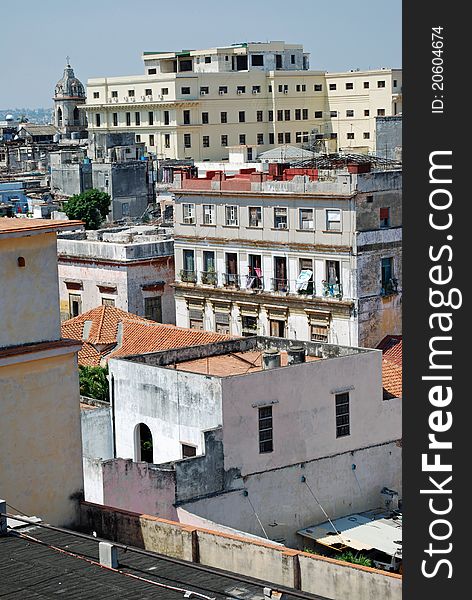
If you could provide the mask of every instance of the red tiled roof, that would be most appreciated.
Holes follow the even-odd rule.
[[[9,235],[23,232],[46,231],[52,231],[62,229],[74,229],[83,228],[84,224],[82,221],[76,220],[63,220],[41,219],[19,218],[14,218],[2,217],[0,220],[0,236],[4,235],[8,236]]]
[[[402,335],[387,335],[381,341],[376,348],[382,350],[383,354],[382,361],[382,378],[385,398],[402,397]]]
[[[158,323],[110,306],[100,306],[67,321],[62,324],[62,335],[68,337],[83,341],[83,345],[78,355],[79,364],[86,366],[98,366],[103,359],[153,352],[169,349],[204,344],[231,339],[231,336],[205,331],[182,328],[171,325]],[[87,339],[83,339],[84,324],[87,320],[92,322]],[[118,346],[118,323],[122,323],[122,343]]]

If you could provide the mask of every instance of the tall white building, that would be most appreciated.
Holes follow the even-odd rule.
[[[237,145],[247,145],[249,160],[261,152],[282,144],[302,144],[315,139],[323,139],[330,150],[349,150],[353,152],[375,152],[375,117],[400,114],[402,109],[402,73],[397,69],[328,73],[310,70],[308,55],[300,44],[289,44],[280,41],[265,43],[246,43],[202,50],[186,50],[179,52],[147,52],[143,54],[144,74],[136,76],[95,78],[88,81],[86,107],[89,132],[105,131],[110,132],[131,131],[159,158],[206,160],[228,159],[228,148]]]

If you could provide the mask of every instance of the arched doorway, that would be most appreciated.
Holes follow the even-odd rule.
[[[62,114],[62,110],[59,106],[57,109],[57,126],[60,127],[62,126],[62,121],[63,119]]]
[[[139,423],[135,429],[135,453],[137,462],[144,462],[153,463],[153,443],[152,434],[148,426],[143,423]]]
[[[73,116],[74,126],[76,126],[80,125],[80,118],[79,109],[76,107],[75,107],[73,112]]]

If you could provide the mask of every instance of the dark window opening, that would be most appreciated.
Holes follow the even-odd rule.
[[[140,423],[137,427],[137,456],[136,458],[137,462],[144,462],[153,463],[153,443],[152,434],[148,426],[144,423]]]
[[[251,62],[252,66],[263,66],[264,64],[264,58],[263,54],[253,54],[251,57]]]
[[[272,406],[267,407],[262,407],[258,409],[259,433],[259,453],[268,453],[273,451],[273,425]]]
[[[346,436],[350,435],[350,425],[349,402],[349,393],[335,394],[335,404],[336,426],[336,436],[337,438]]]
[[[161,323],[162,321],[162,305],[160,295],[155,297],[149,297],[144,299],[144,303],[145,317],[153,321]]]
[[[182,458],[194,457],[196,455],[197,447],[182,443]]]

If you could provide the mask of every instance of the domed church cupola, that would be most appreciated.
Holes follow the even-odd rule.
[[[74,71],[69,62],[69,57],[67,57],[66,64],[62,78],[58,81],[55,87],[54,100],[54,123],[65,137],[70,137],[71,132],[85,132],[87,127],[85,111],[79,109],[79,106],[84,105],[86,98],[85,89],[80,80],[75,77]],[[79,137],[87,137],[82,135]]]

